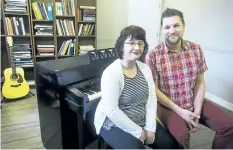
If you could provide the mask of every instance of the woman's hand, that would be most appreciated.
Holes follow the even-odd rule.
[[[154,142],[155,138],[155,133],[150,131],[145,131],[146,137],[146,144],[152,144]]]
[[[143,129],[140,137],[139,139],[144,145],[144,141],[146,140],[146,135],[144,130]]]

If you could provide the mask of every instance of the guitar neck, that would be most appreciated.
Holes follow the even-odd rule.
[[[8,44],[10,51],[11,65],[12,70],[12,74],[16,74],[16,68],[14,59],[13,50],[13,38],[9,36],[7,38]]]
[[[10,51],[11,55],[10,53],[11,57],[11,63],[12,73],[15,74],[16,74],[16,70],[15,61],[14,59],[13,50],[12,51],[13,47],[10,47]]]

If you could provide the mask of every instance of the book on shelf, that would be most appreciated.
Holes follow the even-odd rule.
[[[92,45],[79,45],[79,53],[80,55],[84,55],[88,53],[90,51],[95,50],[95,47]]]
[[[64,19],[56,19],[56,23],[58,35],[62,36],[65,35],[69,35],[67,36],[71,35],[75,35],[74,22],[72,20]]]
[[[45,44],[41,45],[42,44],[39,45],[38,43],[37,47],[52,48],[56,47],[53,45],[43,45]]]
[[[27,0],[6,0],[4,1],[6,2],[4,6],[5,13],[18,14],[26,14],[27,12],[27,7],[26,9],[27,4]]]
[[[47,3],[47,4],[39,2],[32,2],[32,8],[34,15],[37,21],[38,20],[53,20],[53,13],[52,9],[53,5],[52,3]]]
[[[71,55],[76,55],[75,48],[76,43],[76,39],[68,39],[70,40],[63,41],[63,42],[58,52],[58,56],[68,55],[73,56]]]
[[[45,24],[47,25],[43,24],[35,24],[35,27],[34,28],[36,31],[35,35],[53,35],[53,25],[49,25]]]
[[[74,0],[61,0],[61,2],[57,2],[55,3],[56,13],[57,16],[75,16],[75,7]]]
[[[27,22],[24,21],[24,18],[20,17],[5,17],[6,27],[8,36],[9,35],[25,35],[29,33],[26,33],[25,26],[23,25]]]
[[[55,53],[55,46],[53,45],[37,45],[37,54],[41,56],[53,56]]]
[[[78,32],[78,36],[87,36],[94,35],[95,29],[95,24],[86,24],[80,23],[79,25]]]
[[[92,6],[79,6],[81,7],[77,8],[77,19],[78,21],[91,22],[95,22],[96,20],[96,8]]]

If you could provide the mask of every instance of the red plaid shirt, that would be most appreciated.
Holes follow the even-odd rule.
[[[182,108],[187,109],[193,112],[194,90],[196,80],[198,75],[203,73],[208,69],[205,60],[202,50],[200,46],[194,43],[188,41],[182,40],[182,44],[181,51],[178,53],[171,52],[164,42],[160,43],[156,48],[148,53],[144,62],[149,65],[151,69],[153,75],[154,81],[158,86],[159,89],[169,98]]]

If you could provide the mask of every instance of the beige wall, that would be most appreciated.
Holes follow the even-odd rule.
[[[157,34],[159,31],[160,26],[159,25],[161,10],[159,6],[162,0],[97,0],[97,48],[103,48],[114,47],[115,42],[120,33],[121,29],[129,25],[138,25],[142,27],[146,30],[148,43],[149,43],[149,49],[154,48],[158,42],[158,38]]]
[[[115,43],[116,40],[119,35],[122,28],[126,26],[127,26],[128,12],[128,0],[97,0],[97,47],[98,49],[103,48],[107,48],[114,47]]]
[[[129,0],[128,13],[128,25],[132,25],[131,24],[140,26],[144,29],[145,29],[147,36],[147,41],[149,45],[149,50],[151,50],[154,48],[155,48],[159,41],[160,20],[161,18],[162,0]]]

